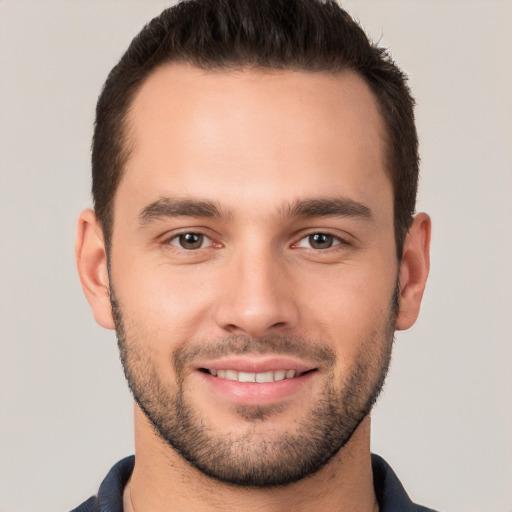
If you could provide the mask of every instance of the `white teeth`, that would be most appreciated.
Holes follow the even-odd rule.
[[[286,371],[284,370],[279,370],[275,372],[274,373],[274,381],[277,381],[284,380],[286,375]]]
[[[242,382],[257,383],[267,383],[275,381],[279,381],[293,378],[298,375],[296,370],[280,370],[256,373],[239,371],[228,369],[222,369],[218,370],[210,369],[207,371],[212,375],[220,378]]]
[[[256,375],[255,373],[251,373],[245,372],[240,371],[239,373],[238,371],[238,380],[241,382],[256,382]]]
[[[225,373],[225,378],[229,380],[238,380],[238,372],[234,370],[226,370]]]
[[[273,382],[274,378],[274,373],[271,371],[268,372],[256,373],[256,382],[261,383],[269,382]]]

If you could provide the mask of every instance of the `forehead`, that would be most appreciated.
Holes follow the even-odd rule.
[[[169,64],[158,69],[147,79],[135,96],[127,120],[127,134],[131,150],[118,193],[128,193],[148,203],[160,196],[190,195],[225,201],[253,199],[258,195],[262,205],[277,197],[277,191],[287,202],[300,196],[323,195],[353,195],[355,199],[364,200],[363,196],[391,187],[385,169],[385,130],[376,99],[363,79],[351,71],[334,74],[287,70],[283,71],[237,70],[206,71],[184,64]]]

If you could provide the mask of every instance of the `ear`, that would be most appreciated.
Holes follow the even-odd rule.
[[[399,310],[396,322],[396,330],[404,330],[410,328],[415,322],[419,314],[420,306],[430,267],[430,251],[431,221],[429,216],[423,212],[415,216],[405,239],[402,258],[400,265],[399,282]]]
[[[76,234],[75,247],[75,253],[78,271],[82,287],[93,313],[96,322],[103,327],[109,329],[114,329],[115,327],[112,315],[109,293],[109,280],[107,268],[107,257],[102,230],[93,210],[88,209],[83,211],[79,216]]]

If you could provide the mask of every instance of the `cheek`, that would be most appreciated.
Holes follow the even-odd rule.
[[[156,258],[141,256],[128,249],[123,253],[131,254],[131,258],[122,258],[123,251],[114,252],[112,257],[113,280],[118,300],[132,331],[136,333],[157,352],[168,353],[190,340],[222,335],[215,323],[214,311],[221,301],[225,300],[226,284],[232,277],[230,266],[222,262],[193,265],[169,265]],[[295,333],[331,345],[339,352],[340,359],[352,359],[362,341],[375,336],[375,332],[387,321],[396,280],[397,263],[394,259],[394,250],[390,247],[388,260],[382,257],[383,252],[369,251],[370,255],[335,265],[324,265],[281,261],[283,275],[288,285],[282,299],[292,301],[299,312],[300,322]]]
[[[133,260],[130,265],[119,265],[113,277],[116,293],[125,316],[133,327],[142,334],[150,334],[151,344],[163,339],[168,343],[171,341],[190,338],[201,324],[208,318],[209,305],[212,301],[212,291],[214,287],[211,272],[209,278],[202,272],[183,267],[172,267],[164,264],[152,265],[147,260],[138,264]]]
[[[316,286],[305,288],[302,293],[304,307],[302,317],[307,328],[309,337],[330,342],[334,345],[340,359],[347,361],[353,359],[359,352],[362,344],[366,344],[374,340],[387,329],[393,306],[393,300],[396,283],[396,263],[391,263],[387,271],[376,271],[375,266],[371,272],[358,268],[345,267],[332,272],[322,280],[316,280]]]

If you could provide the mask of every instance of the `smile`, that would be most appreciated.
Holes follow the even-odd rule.
[[[204,362],[196,367],[195,374],[216,399],[226,400],[229,405],[258,406],[275,404],[288,400],[306,386],[310,386],[312,381],[319,373],[317,367],[292,360],[286,357],[258,359],[238,358],[233,357],[229,360]]]
[[[256,373],[251,372],[239,371],[232,369],[205,369],[206,372],[213,376],[223,379],[247,383],[268,383],[276,381],[281,381],[287,379],[291,379],[299,376],[307,372],[301,372],[291,369],[284,369],[273,371],[268,371]]]

